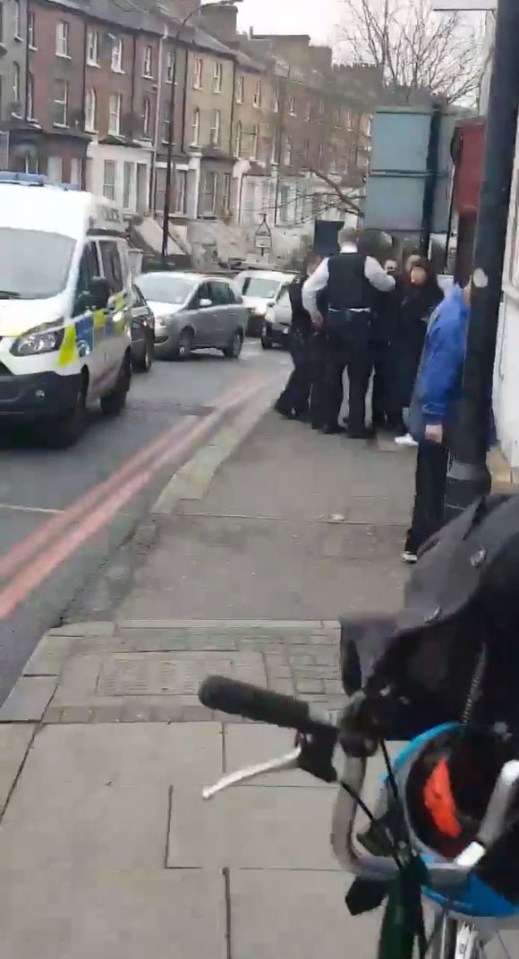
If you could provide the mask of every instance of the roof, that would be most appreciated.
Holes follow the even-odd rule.
[[[76,239],[95,224],[99,228],[118,229],[124,233],[124,224],[116,206],[105,198],[81,191],[64,190],[57,186],[31,186],[23,184],[0,183],[0,225],[18,229],[30,229],[48,233],[57,233]]]

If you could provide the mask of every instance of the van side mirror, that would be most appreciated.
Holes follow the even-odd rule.
[[[90,283],[88,293],[90,304],[93,309],[105,309],[109,300],[111,291],[108,281],[103,277],[93,277]]]

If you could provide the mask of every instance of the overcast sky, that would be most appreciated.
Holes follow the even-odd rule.
[[[338,19],[337,8],[340,0],[243,0],[239,8],[239,22],[241,30],[253,26],[256,32],[269,33],[308,33],[315,41],[328,42],[333,38],[333,28]]]

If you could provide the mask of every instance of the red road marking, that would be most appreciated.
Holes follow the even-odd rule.
[[[176,444],[165,450],[160,449],[153,460],[130,477],[101,503],[81,519],[43,552],[41,552],[7,583],[0,593],[0,619],[7,617],[59,566],[81,546],[107,525],[122,507],[141,491],[163,465],[173,458],[179,464],[184,461],[216,430],[228,410],[254,395],[259,389],[255,386],[245,391],[236,391],[233,401],[194,426],[186,435],[180,435]]]
[[[182,422],[176,424],[143,449],[126,461],[118,470],[103,481],[92,488],[63,511],[42,524],[22,541],[11,548],[0,560],[0,580],[5,579],[15,573],[16,569],[65,529],[85,512],[94,506],[100,498],[109,495],[113,487],[119,486],[137,469],[146,463],[192,428],[193,423],[197,421],[197,417],[185,417]],[[258,377],[243,376],[238,377],[238,383],[233,385],[218,398],[218,407],[232,405],[234,399],[238,399],[246,386],[254,382]],[[248,380],[247,384],[241,380]]]

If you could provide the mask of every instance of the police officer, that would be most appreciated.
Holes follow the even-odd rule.
[[[321,260],[317,254],[311,254],[308,260],[306,269],[303,274],[290,285],[288,290],[291,306],[290,350],[294,366],[286,386],[277,401],[274,408],[283,416],[290,418],[303,419],[308,419],[311,381],[309,342],[312,332],[312,323],[310,315],[303,306],[302,299],[302,288],[307,278],[315,271]]]
[[[326,433],[336,431],[342,398],[342,376],[346,366],[349,378],[349,403],[348,434],[351,438],[360,439],[368,436],[365,419],[366,396],[371,370],[369,346],[371,311],[374,292],[391,292],[396,282],[373,257],[362,254],[358,249],[359,235],[357,230],[343,228],[338,235],[340,252],[323,261],[303,286],[302,296],[303,304],[317,325],[321,324],[327,336],[328,352],[326,383],[328,393]],[[321,291],[325,291],[328,307],[326,319],[320,320],[316,297]]]

